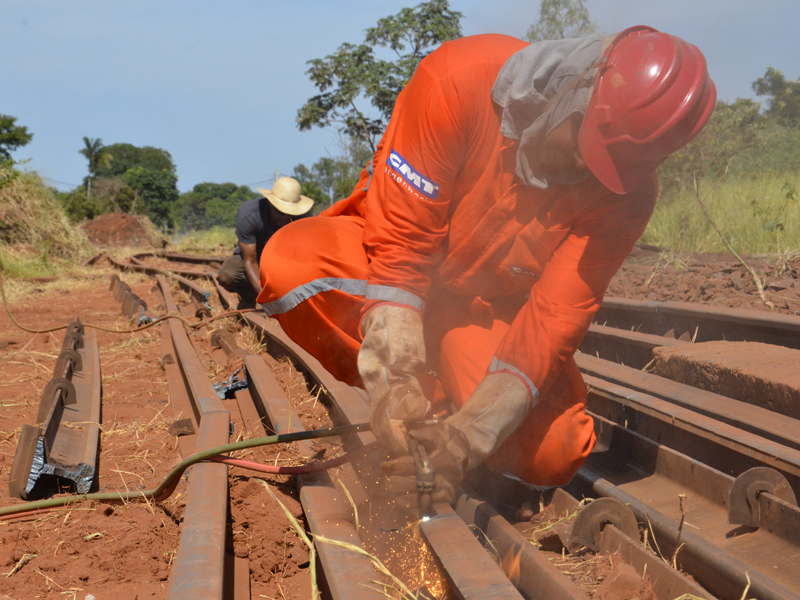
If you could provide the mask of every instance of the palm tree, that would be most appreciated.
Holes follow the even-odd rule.
[[[91,181],[99,166],[108,166],[112,159],[111,155],[103,144],[100,138],[94,139],[83,137],[85,148],[78,151],[88,159],[89,163],[88,167],[89,175],[87,179],[87,197],[91,198]]]

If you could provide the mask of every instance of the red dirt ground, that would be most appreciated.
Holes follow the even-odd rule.
[[[154,225],[144,216],[121,213],[109,213],[100,215],[84,224],[83,227],[93,245],[100,247],[129,247],[162,248],[167,245],[167,240],[160,236]]]
[[[167,597],[171,565],[178,545],[186,491],[184,478],[174,495],[163,503],[117,505],[84,503],[71,508],[0,522],[0,592],[16,600],[50,597],[84,599],[86,595],[123,600]],[[159,365],[162,357],[160,332],[155,328],[131,335],[98,332],[103,380],[99,491],[152,488],[181,457],[175,440],[166,430],[173,419],[165,376]],[[308,598],[308,554],[278,505],[269,497],[259,481],[267,481],[287,508],[302,521],[302,514],[293,479],[285,476],[264,476],[232,467],[229,471],[234,554],[249,559],[252,598]],[[0,317],[0,339],[8,345],[0,348],[0,480],[7,481],[22,424],[34,422],[42,388],[50,376],[64,333],[30,334],[15,328],[4,311]],[[130,326],[107,287],[111,271],[100,267],[90,274],[62,277],[44,284],[11,282],[11,308],[21,324],[40,329],[65,323],[77,315],[85,323],[121,328]],[[279,363],[275,373],[290,391],[308,428],[328,425],[326,409],[307,394],[302,376],[285,363]],[[164,313],[148,278],[127,273],[122,277],[148,305],[150,314]],[[296,464],[286,446],[240,452],[236,457],[268,463]],[[213,363],[208,330],[194,335],[196,347],[210,374],[221,376],[226,371]],[[15,504],[4,485],[0,498],[1,505]],[[234,440],[244,435],[241,420],[235,420]],[[243,346],[254,342],[240,333],[236,339]],[[185,295],[173,290],[179,304]]]
[[[610,285],[606,295],[635,299],[665,301],[681,301],[730,307],[769,310],[757,293],[755,283],[751,275],[732,254],[699,254],[693,255],[677,254],[646,246],[635,248]],[[800,314],[800,255],[796,254],[743,257],[764,284],[766,298],[774,304],[777,312],[788,314]]]
[[[15,600],[50,597],[83,600],[90,593],[99,599],[134,600],[167,597],[171,567],[177,549],[185,500],[185,483],[181,483],[175,495],[162,504],[86,505],[0,523],[0,592]],[[99,484],[101,491],[153,487],[180,457],[175,439],[166,431],[173,418],[165,376],[161,368],[161,333],[154,329],[131,335],[99,332],[103,387]],[[294,515],[302,516],[293,480],[284,476],[259,476],[232,467],[230,477],[235,555],[250,559],[252,598],[308,598],[308,556],[280,509],[265,492],[260,481],[267,481]],[[638,248],[613,280],[608,295],[657,300],[678,300],[767,310],[733,258],[724,256],[680,257]],[[42,387],[49,378],[64,334],[30,334],[15,328],[5,313],[0,313],[0,482],[7,480],[21,426],[34,421]],[[82,321],[122,328],[129,326],[107,286],[111,272],[104,264],[47,282],[9,282],[7,287],[12,294],[11,309],[21,323],[37,328],[65,324],[78,314]],[[797,314],[800,309],[797,257],[750,258],[759,274],[767,276],[767,293],[781,313]],[[282,362],[274,370],[298,408],[306,428],[327,425],[327,412],[308,395],[301,375]],[[148,305],[152,314],[163,312],[149,278],[127,273],[122,277]],[[214,362],[206,330],[193,337],[210,374],[220,377],[228,372]],[[290,461],[294,458],[286,448],[247,450],[246,458],[263,462]],[[255,341],[237,333],[239,342],[257,352]],[[14,504],[3,482],[0,504]],[[237,422],[235,438],[245,433]]]

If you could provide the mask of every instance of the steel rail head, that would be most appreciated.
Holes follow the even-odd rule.
[[[467,600],[522,599],[523,597],[486,551],[467,526],[463,519],[446,503],[434,504],[435,517],[419,523],[420,531],[443,567],[444,574],[460,599]]]

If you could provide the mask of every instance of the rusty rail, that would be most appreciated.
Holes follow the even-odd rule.
[[[590,356],[594,356],[628,366],[637,369],[643,369],[653,361],[653,350],[659,347],[685,344],[689,341],[659,335],[655,335],[592,324],[583,339],[579,347],[580,353]]]
[[[139,259],[151,257],[160,258],[176,262],[199,264],[208,264],[221,263],[229,257],[227,256],[219,256],[209,255],[207,256],[193,255],[171,252],[142,252],[134,255],[134,258]]]
[[[171,579],[170,599],[223,599],[225,576],[225,549],[228,503],[228,487],[227,466],[217,463],[200,463],[191,468],[187,495],[188,499],[179,545]],[[223,406],[181,323],[173,318],[161,326],[169,330],[174,355],[166,354],[165,361],[176,364],[189,397],[194,417],[199,426],[195,443],[195,450],[207,449],[229,442],[230,414]],[[168,313],[178,313],[167,279],[162,275],[157,275],[156,279],[161,290]]]
[[[327,474],[298,476],[298,486],[300,498],[309,528],[314,535],[320,535],[362,547],[350,507],[342,492],[338,491]],[[379,600],[383,595],[362,585],[375,578],[376,574],[368,558],[347,549],[319,542],[316,546],[323,569],[327,586],[333,599]],[[268,365],[258,356],[248,355],[243,359],[250,384],[250,393],[259,412],[275,433],[286,433],[305,430],[300,420]],[[303,442],[297,445],[297,451],[306,456],[314,455],[313,443]]]
[[[789,481],[796,493],[800,496],[800,451],[666,401],[592,376],[583,376],[590,388],[588,399],[588,409],[595,415],[602,417],[655,440],[660,444],[680,451],[718,470],[736,476],[753,467],[766,466],[781,472]]]
[[[638,392],[642,392],[706,416],[777,443],[788,448],[800,450],[800,421],[755,405],[726,397],[636,369],[584,354],[576,354],[575,360],[582,373]]]
[[[683,570],[720,597],[738,599],[745,584],[743,572],[748,572],[755,586],[750,591],[773,598],[797,596],[779,596],[786,591],[800,589],[800,573],[786,564],[785,557],[800,553],[800,510],[788,484],[777,472],[760,467],[734,477],[595,415],[599,451],[590,456],[576,479],[581,483],[573,486],[578,494],[598,494],[627,502],[634,496],[639,504],[634,511],[642,526],[648,528],[653,524],[658,548],[665,557],[672,557],[680,543],[685,544],[676,560]],[[784,487],[765,484],[770,477],[774,481],[784,481]],[[682,518],[689,524],[678,534]],[[757,500],[755,505],[748,496],[747,487]],[[738,576],[731,579],[732,572],[739,572]],[[746,521],[749,529],[740,527]]]
[[[211,271],[194,271],[182,269],[162,269],[148,265],[139,260],[134,258],[126,262],[121,261],[110,255],[105,253],[101,256],[107,259],[111,265],[120,270],[125,271],[131,271],[144,273],[153,276],[157,275],[174,276],[182,276],[188,278],[205,278],[211,275]]]
[[[94,484],[99,443],[99,429],[101,405],[101,377],[98,346],[96,332],[90,328],[87,332],[79,321],[74,321],[68,328],[54,368],[53,378],[44,387],[35,425],[23,424],[8,483],[11,496],[28,499],[42,476],[53,476],[72,480],[78,493],[88,493]]]
[[[671,330],[677,338],[685,334],[699,342],[720,340],[760,342],[800,349],[800,317],[753,310],[729,308],[671,301],[667,302],[645,301],[607,297],[595,317],[595,323],[660,336]]]

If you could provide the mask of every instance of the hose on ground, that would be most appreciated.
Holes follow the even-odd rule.
[[[309,473],[337,466],[368,451],[369,445],[363,449],[324,463],[305,465],[301,467],[276,467],[218,456],[228,452],[262,446],[335,436],[341,436],[371,430],[368,422],[330,428],[281,434],[230,443],[198,452],[182,461],[170,471],[167,475],[155,488],[148,490],[121,492],[97,492],[28,502],[0,508],[0,517],[30,513],[59,508],[84,501],[115,502],[127,502],[137,500],[153,500],[157,502],[163,501],[173,493],[186,469],[199,462],[209,460],[217,460],[218,462],[235,461],[250,464],[244,468],[261,467],[271,467],[281,473]],[[305,469],[300,472],[295,469]],[[261,472],[275,472],[271,470]]]

